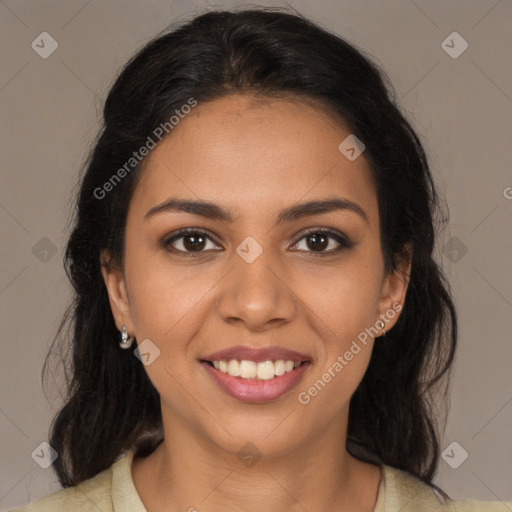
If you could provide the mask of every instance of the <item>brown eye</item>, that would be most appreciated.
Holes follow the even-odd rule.
[[[315,233],[306,237],[308,247],[312,250],[317,251],[321,251],[327,248],[329,244],[329,237],[321,233]]]
[[[293,246],[298,250],[304,250],[307,252],[317,253],[320,255],[324,253],[329,254],[345,249],[351,248],[354,244],[347,238],[337,233],[327,230],[312,230],[305,235]],[[299,247],[301,240],[306,240],[305,247]],[[332,241],[334,241],[334,247]]]
[[[212,240],[206,233],[196,230],[189,229],[185,230],[182,230],[170,237],[163,240],[163,247],[174,252],[189,253],[200,253],[205,252],[205,249],[209,249],[217,247],[212,241]],[[207,247],[209,241],[214,247]]]

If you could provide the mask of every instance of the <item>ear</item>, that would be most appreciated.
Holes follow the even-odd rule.
[[[129,304],[129,300],[127,292],[123,269],[111,261],[110,254],[106,251],[102,251],[100,258],[101,271],[108,294],[111,310],[118,330],[121,331],[124,324],[127,329],[128,336],[132,337],[134,333],[133,323]]]
[[[398,320],[400,313],[403,307],[409,282],[412,263],[412,255],[413,249],[410,243],[405,246],[404,251],[397,264],[397,268],[391,271],[386,275],[382,284],[381,293],[378,310],[377,325],[382,326],[381,335],[391,330]]]

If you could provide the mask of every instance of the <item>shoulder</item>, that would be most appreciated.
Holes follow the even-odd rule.
[[[510,512],[512,509],[512,501],[503,502],[499,501],[481,501],[464,499],[462,500],[451,500],[451,508],[447,509],[451,512]]]
[[[493,501],[489,502],[465,499],[461,500],[454,500],[442,491],[440,492],[406,471],[385,465],[382,466],[384,486],[382,507],[378,507],[375,512],[388,512],[398,510],[402,512],[432,512],[436,511],[443,512],[512,512],[512,502]]]
[[[133,483],[131,472],[131,464],[136,450],[134,447],[123,453],[112,466],[78,485],[61,490],[37,500],[21,508],[16,509],[9,512],[79,512],[146,512],[142,502]]]
[[[91,512],[100,510],[103,512],[113,512],[111,495],[112,473],[112,467],[99,473],[95,476],[87,480],[76,486],[63,489],[38,499],[21,508],[10,511],[12,512],[73,512],[78,511]]]

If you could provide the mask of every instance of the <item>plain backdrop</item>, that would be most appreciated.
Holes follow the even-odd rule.
[[[449,419],[441,443],[442,457],[435,482],[451,496],[490,500],[512,500],[512,382],[510,364],[512,357],[512,178],[510,154],[512,138],[512,2],[508,0],[451,1],[403,0],[293,0],[291,6],[368,52],[387,71],[402,106],[425,146],[438,187],[449,205],[451,220],[435,252],[451,283],[459,318],[460,338],[450,391]],[[97,130],[101,103],[120,68],[133,53],[178,17],[188,18],[198,10],[234,6],[233,2],[68,0],[64,1],[0,1],[0,40],[2,45],[0,74],[1,152],[0,224],[1,234],[0,303],[1,316],[0,457],[0,509],[4,511],[60,489],[51,467],[43,470],[30,455],[48,436],[48,425],[59,405],[60,390],[56,388],[44,396],[40,375],[42,364],[71,293],[62,265],[72,198],[78,172]],[[461,460],[468,456],[455,470],[453,460]],[[258,5],[285,5],[278,2],[264,2]],[[44,57],[57,44],[54,52]]]

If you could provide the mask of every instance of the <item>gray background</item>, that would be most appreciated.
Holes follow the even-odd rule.
[[[440,450],[448,449],[447,462],[442,458],[435,482],[454,498],[464,497],[488,500],[512,500],[512,381],[511,376],[512,288],[511,255],[512,243],[512,179],[510,153],[512,138],[512,1],[502,0],[458,1],[396,0],[376,1],[294,0],[290,5],[369,52],[387,70],[402,105],[424,143],[441,193],[445,195],[451,214],[450,227],[439,241],[437,256],[452,285],[460,323],[460,340],[450,392],[450,412]],[[61,262],[67,234],[71,195],[79,168],[95,135],[101,103],[119,68],[139,48],[177,17],[188,17],[197,9],[234,6],[232,2],[209,4],[205,1],[27,1],[1,0],[0,5],[0,36],[3,50],[0,74],[2,186],[0,192],[1,259],[0,280],[1,335],[2,344],[0,402],[0,510],[7,510],[60,488],[51,469],[41,469],[30,455],[47,437],[48,424],[60,403],[62,390],[53,385],[47,398],[41,388],[40,372],[43,360],[71,293]],[[45,30],[58,42],[58,50],[43,60],[30,45]],[[440,45],[455,30],[470,44],[466,51],[454,59]],[[455,470],[447,463],[461,460],[463,448],[470,456]],[[448,41],[454,52],[461,48],[460,41]],[[278,2],[264,2],[259,5],[285,5]]]

